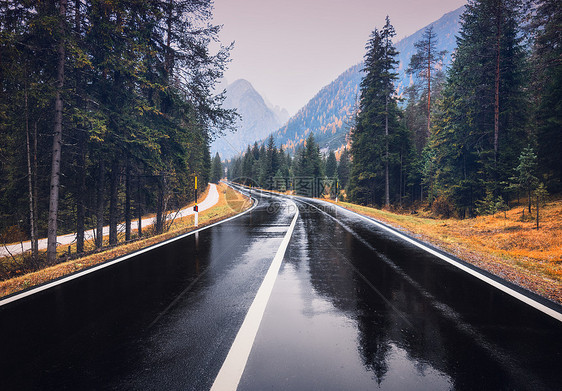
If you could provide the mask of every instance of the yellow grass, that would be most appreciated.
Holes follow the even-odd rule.
[[[424,241],[432,244],[466,261],[557,302],[562,303],[562,201],[554,201],[548,203],[541,211],[540,229],[536,230],[536,222],[532,220],[522,221],[523,206],[516,207],[506,213],[500,212],[493,216],[483,216],[466,220],[448,219],[439,219],[397,214],[381,210],[341,202],[341,206],[375,218]],[[528,217],[528,209],[524,215]]]
[[[0,297],[4,296],[38,285],[48,282],[102,263],[169,239],[194,230],[194,216],[192,215],[175,221],[168,232],[122,245],[80,258],[58,264],[35,272],[0,282]],[[251,207],[251,201],[222,183],[218,185],[219,201],[214,207],[199,213],[199,227],[205,226],[237,214]],[[66,246],[61,252],[66,251]]]
[[[429,213],[421,213],[417,215],[393,213],[389,211],[366,207],[339,201],[339,205],[362,214],[373,217],[425,242],[429,243],[481,268],[545,297],[562,304],[562,200],[548,202],[540,211],[540,229],[536,230],[536,221],[530,216],[522,199],[522,204],[505,213],[499,212],[493,216],[482,216],[470,219],[437,219]],[[536,216],[534,207],[532,213]],[[525,219],[522,219],[524,209]]]

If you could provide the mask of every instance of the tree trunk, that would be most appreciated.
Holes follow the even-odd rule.
[[[38,230],[38,221],[39,217],[38,208],[38,121],[34,121],[33,147],[33,169],[32,173],[33,185],[33,207],[35,219],[34,230],[33,236],[36,238],[37,242],[36,247],[38,251],[38,237],[39,239]]]
[[[130,242],[131,236],[131,177],[130,170],[131,172],[130,164],[130,160],[128,156],[126,161],[125,184],[125,208],[124,212],[125,222],[125,240]]]
[[[75,32],[77,33],[77,37],[80,34],[81,30],[81,14],[80,10],[81,0],[75,0]]]
[[[501,0],[498,4],[497,26],[496,45],[496,58],[495,81],[495,90],[494,113],[494,159],[496,163],[498,158],[499,140],[499,98],[500,94],[499,90],[500,84],[500,52],[501,30],[502,7]]]
[[[388,123],[388,96],[387,94],[385,105],[385,140],[386,144],[385,165],[385,207],[389,207],[390,203],[389,190],[389,147],[388,138],[389,134]]]
[[[163,232],[163,227],[164,221],[163,223],[164,205],[164,186],[165,188],[164,179],[164,175],[160,174],[158,178],[158,198],[157,202],[156,223],[156,233],[159,234]]]
[[[105,170],[103,158],[100,158],[98,169],[97,190],[96,222],[97,223],[96,230],[96,248],[100,249],[103,245],[103,237],[104,215],[104,209],[105,201],[104,203],[105,174]]]
[[[405,187],[403,171],[403,155],[401,150],[400,155],[400,172],[399,191],[399,206],[402,207],[402,201],[403,195],[405,192]]]
[[[76,251],[79,255],[84,252],[84,241],[85,217],[86,182],[86,136],[82,130],[77,130],[78,146],[78,152],[77,156],[78,162],[78,192],[76,195]],[[81,32],[81,25],[80,0],[75,0],[75,15],[74,26],[75,36],[78,38]],[[83,105],[82,99],[80,99],[81,94],[80,87],[81,80],[79,73],[75,75],[76,79],[77,106],[82,107]]]
[[[36,163],[36,149],[32,152],[30,131],[29,126],[28,93],[26,85],[25,96],[25,118],[26,138],[27,156],[29,203],[30,221],[31,250],[33,260],[37,260],[38,254],[37,220],[37,215],[35,206],[36,192],[36,188],[34,188],[34,184],[36,184],[35,178],[34,167],[32,164],[32,153],[34,156],[34,160]]]
[[[140,173],[138,177],[137,188],[137,204],[138,224],[138,238],[142,237],[142,210],[141,193],[140,188],[141,190],[141,178]]]
[[[111,171],[110,188],[110,195],[109,218],[109,245],[116,245],[117,243],[118,210],[118,198],[119,176],[119,170],[120,170],[118,161],[114,161]]]
[[[539,227],[539,195],[537,195],[537,199],[536,216],[536,228],[538,231]]]
[[[427,132],[426,137],[429,138],[430,136],[430,116],[431,110],[430,112],[431,104],[431,34],[429,34],[428,41],[428,55],[427,74],[428,86],[427,113]]]
[[[61,158],[62,136],[62,113],[63,109],[62,90],[64,86],[65,51],[64,32],[67,0],[60,0],[59,7],[60,24],[59,25],[62,36],[59,43],[57,52],[58,56],[57,65],[57,76],[55,100],[55,107],[54,130],[52,153],[52,161],[50,185],[49,206],[48,229],[47,260],[50,265],[56,261],[57,233],[57,225],[59,198]]]
[[[87,189],[86,189],[85,144],[84,136],[81,133],[79,141],[78,162],[79,179],[78,177],[79,185],[79,190],[77,195],[76,224],[76,252],[79,254],[84,252],[84,240],[85,218],[85,200]]]

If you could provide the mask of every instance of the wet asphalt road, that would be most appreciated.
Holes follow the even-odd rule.
[[[448,389],[525,390],[558,389],[562,384],[562,323],[477,279],[347,211],[317,201],[285,198],[252,192],[259,202],[252,212],[77,279],[0,307],[0,389],[103,389],[206,390],[211,387],[291,221],[298,205],[299,216],[238,388],[242,390],[431,390]]]

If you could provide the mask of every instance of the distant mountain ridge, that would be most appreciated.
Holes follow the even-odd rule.
[[[348,122],[356,108],[357,97],[359,93],[359,86],[363,74],[361,70],[363,64],[357,64],[344,72],[333,82],[321,89],[319,93],[314,97],[294,116],[282,127],[273,134],[277,145],[281,145],[292,153],[306,138],[310,132],[314,133],[321,146],[336,147],[342,145],[342,135],[350,128]]]
[[[455,10],[445,14],[438,20],[417,31],[411,35],[401,40],[395,45],[399,54],[397,58],[399,60],[398,73],[398,80],[396,84],[398,94],[402,94],[405,88],[414,82],[414,78],[406,74],[406,70],[409,64],[411,56],[416,52],[414,43],[421,39],[424,31],[428,27],[433,26],[433,31],[437,36],[438,42],[437,51],[446,50],[447,52],[443,62],[446,67],[452,63],[452,56],[456,46],[456,36],[460,28],[460,17],[465,9],[465,5]]]
[[[272,133],[277,145],[281,145],[292,154],[298,146],[302,144],[310,132],[314,133],[316,140],[322,149],[337,149],[347,143],[346,137],[349,131],[354,112],[357,108],[360,95],[360,85],[363,74],[363,62],[349,68],[331,83],[323,88],[296,114],[284,125],[279,129]],[[399,52],[398,59],[398,79],[395,85],[398,95],[403,94],[405,88],[414,82],[414,78],[406,74],[410,59],[415,52],[414,42],[419,41],[424,31],[428,27],[432,25],[438,39],[437,51],[446,50],[447,54],[444,59],[444,66],[451,64],[453,52],[456,46],[456,38],[460,25],[460,16],[463,12],[465,7],[463,6],[442,16],[441,18],[411,35],[399,41],[395,46]]]
[[[236,122],[237,131],[234,133],[228,133],[214,141],[211,145],[211,153],[214,155],[217,151],[223,159],[228,159],[242,152],[249,144],[253,144],[257,140],[264,139],[273,131],[277,129],[287,120],[289,116],[286,110],[276,107],[267,101],[257,92],[249,81],[243,79],[239,79],[230,84],[226,88],[226,98],[223,104],[224,108],[235,108],[242,118]]]
[[[274,112],[277,117],[277,118],[281,123],[282,124],[286,123],[290,118],[290,114],[289,113],[286,109],[281,107],[277,105],[272,104],[265,96],[262,96],[267,107]]]

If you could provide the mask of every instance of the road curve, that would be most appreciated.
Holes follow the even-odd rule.
[[[31,250],[31,242],[28,241],[20,243],[12,244],[0,247],[0,257],[4,257],[18,254]],[[219,196],[217,188],[215,184],[210,183],[210,188],[206,198],[199,204],[199,211],[203,211],[212,207],[218,202]],[[76,233],[61,235],[57,236],[57,246],[66,245],[70,245],[76,241]],[[193,207],[189,206],[179,211],[174,217],[179,218],[194,214]],[[155,217],[145,218],[141,220],[143,228],[155,224]],[[95,229],[84,231],[84,237],[86,241],[94,239],[95,235]],[[47,238],[43,238],[38,241],[39,250],[43,250],[47,248]],[[131,230],[138,230],[138,219],[131,221]],[[124,232],[125,228],[124,222],[118,225],[118,232]],[[109,235],[109,226],[103,227],[103,236]]]
[[[215,382],[223,390],[371,390],[449,390],[453,389],[528,390],[555,390],[562,382],[558,366],[562,359],[562,322],[433,254],[354,213],[316,200],[282,196],[251,190],[258,205],[244,215],[137,254],[102,269],[7,304],[0,303],[0,322],[2,383],[8,389],[128,389],[209,390]],[[261,314],[243,350],[234,348],[256,301],[261,302]],[[262,288],[272,269],[276,271],[266,300],[259,299]],[[229,360],[238,365],[236,377],[219,375]]]

